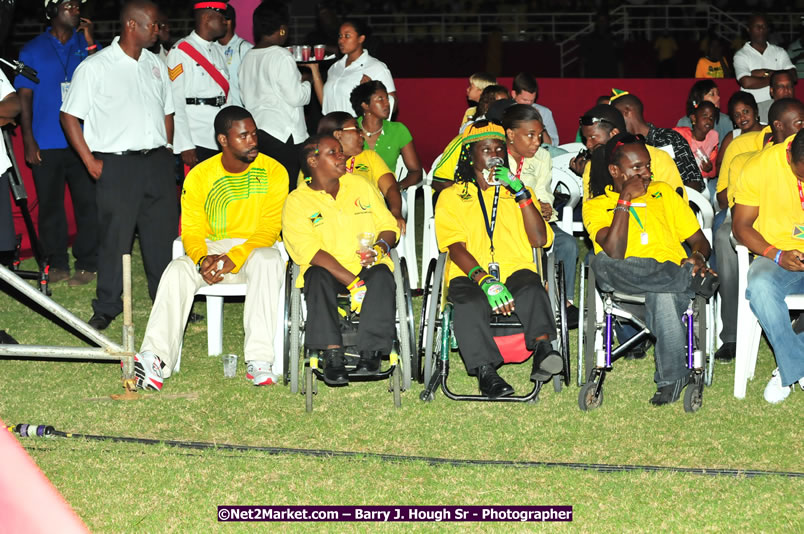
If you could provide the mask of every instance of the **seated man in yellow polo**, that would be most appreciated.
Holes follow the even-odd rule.
[[[515,314],[524,326],[526,348],[534,351],[532,380],[544,382],[563,369],[561,356],[552,350],[549,341],[556,338],[556,328],[549,298],[534,264],[532,248],[550,246],[554,234],[542,217],[531,191],[508,170],[505,134],[501,126],[481,120],[470,125],[465,130],[454,185],[441,191],[435,210],[435,228],[440,251],[448,253],[450,261],[447,297],[454,306],[454,330],[467,371],[477,376],[481,392],[492,399],[511,395],[515,391],[495,370],[504,362],[489,325],[492,314]]]
[[[793,329],[785,299],[787,295],[804,293],[804,129],[775,145],[764,149],[747,162],[735,186],[732,228],[735,238],[756,255],[749,270],[746,296],[770,343],[778,365],[764,391],[765,400],[774,404],[785,400],[796,382],[804,389],[804,333],[796,334]]]
[[[614,136],[602,148],[604,160],[593,159],[590,178],[590,199],[583,203],[583,220],[594,246],[595,255],[589,261],[601,289],[645,296],[646,324],[656,340],[655,353],[657,391],[649,401],[656,406],[676,402],[690,379],[685,360],[686,329],[681,318],[694,294],[711,297],[717,287],[716,275],[705,266],[711,247],[703,234],[692,210],[666,183],[651,181],[651,159],[642,136],[621,133]],[[688,257],[681,243],[686,242],[692,252]]]
[[[348,292],[351,299],[351,310],[360,314],[357,343],[361,358],[356,372],[370,374],[379,370],[381,356],[389,354],[395,334],[395,285],[392,273],[393,264],[389,256],[398,239],[399,231],[394,217],[385,206],[384,200],[375,187],[362,177],[348,172],[345,155],[340,143],[332,135],[316,135],[306,141],[301,151],[303,172],[308,179],[288,196],[282,215],[284,243],[290,255],[301,268],[296,286],[303,287],[307,308],[305,345],[308,349],[322,351],[324,363],[324,380],[329,385],[347,385],[348,380],[336,298],[338,294]],[[360,243],[361,236],[372,235],[370,243]]]
[[[281,212],[288,190],[288,172],[275,160],[257,152],[257,127],[250,113],[241,107],[233,106],[221,109],[214,121],[215,136],[223,152],[195,166],[185,178],[181,199],[182,213],[182,239],[186,255],[171,261],[162,274],[140,351],[135,357],[137,388],[161,390],[164,379],[170,376],[179,356],[185,327],[196,291],[203,286],[222,283],[248,283],[243,316],[245,334],[244,357],[247,364],[247,377],[255,385],[271,385],[279,380],[273,372],[275,316],[284,273],[284,263],[278,250],[272,248],[281,230]]]

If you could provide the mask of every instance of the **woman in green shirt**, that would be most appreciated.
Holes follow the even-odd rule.
[[[373,150],[381,157],[392,171],[396,169],[396,165],[400,154],[408,171],[407,176],[398,183],[400,191],[417,184],[422,180],[423,173],[420,161],[416,152],[412,137],[407,127],[402,123],[388,120],[390,115],[390,103],[385,85],[379,81],[372,80],[361,84],[354,88],[350,96],[351,103],[357,117],[358,126],[362,129],[364,137],[364,150],[368,149]]]

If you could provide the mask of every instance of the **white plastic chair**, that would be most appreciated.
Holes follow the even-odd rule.
[[[712,228],[714,215],[713,207],[707,198],[701,193],[689,187],[685,187],[690,205],[694,208],[700,227],[711,246],[713,238]]]
[[[558,148],[565,150],[569,153],[571,153],[574,157],[577,153],[586,148],[584,143],[578,142],[569,142],[571,143],[566,143],[558,146]]]
[[[206,296],[206,302],[208,349],[208,355],[213,356],[221,354],[223,350],[222,336],[223,332],[223,302],[225,297],[232,297],[245,296],[247,291],[247,283],[220,283],[200,288],[195,294]],[[284,284],[285,278],[283,275],[280,287],[276,331],[274,338],[274,352],[275,356],[272,368],[274,373],[281,376],[284,371],[284,335],[280,335],[285,329],[284,321],[285,297]],[[173,260],[185,254],[181,237],[173,241]],[[280,251],[283,261],[288,262],[288,256],[284,246],[281,242],[277,241],[273,246]],[[181,348],[174,371],[179,373],[181,361]]]
[[[750,303],[745,296],[747,287],[747,276],[750,265],[749,251],[744,245],[735,244],[738,260],[738,309],[734,388],[734,396],[739,399],[745,398],[748,380],[754,377],[761,331],[758,321],[750,307]],[[790,310],[804,310],[804,294],[786,296],[785,302]]]
[[[570,196],[569,201],[564,205],[557,225],[565,232],[571,235],[576,234],[582,234],[584,231],[583,221],[573,221],[573,213],[575,208],[581,200],[583,195],[583,182],[569,167],[569,161],[577,155],[577,152],[570,152],[552,158],[552,174],[551,189],[554,191],[564,192]],[[579,143],[572,143],[576,144],[583,146]]]
[[[425,284],[427,271],[431,260],[437,260],[439,253],[435,233],[433,198],[432,184],[434,171],[443,155],[439,154],[435,159],[428,173],[426,173],[421,184],[423,192],[424,208],[424,219],[422,241],[421,266],[421,275],[420,280],[421,284]]]
[[[416,209],[415,205],[416,191],[423,186],[424,181],[424,177],[420,183],[408,188],[402,195],[403,205],[403,215],[406,221],[406,234],[400,237],[399,243],[396,248],[400,258],[405,258],[408,268],[409,280],[412,288],[419,288],[419,273],[418,260],[416,248]],[[398,158],[395,171],[395,175],[398,182],[402,181],[407,175],[408,171],[401,154]]]

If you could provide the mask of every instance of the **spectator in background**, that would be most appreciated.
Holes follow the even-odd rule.
[[[700,80],[694,83],[690,89],[685,108],[685,115],[679,119],[676,126],[691,128],[690,113],[698,106],[705,101],[711,102],[717,110],[718,114],[715,121],[715,130],[718,135],[718,141],[719,145],[732,129],[732,125],[729,116],[720,111],[720,104],[721,102],[720,91],[717,85],[712,79],[707,80]]]
[[[352,112],[350,97],[352,90],[361,83],[372,80],[382,81],[388,91],[392,115],[395,108],[396,90],[390,70],[384,63],[371,56],[364,46],[368,33],[368,29],[363,23],[356,20],[346,20],[340,26],[338,41],[339,50],[344,55],[329,68],[323,90],[322,114],[327,114],[334,111]]]
[[[766,17],[761,14],[753,14],[748,21],[748,29],[750,40],[734,55],[734,66],[736,78],[743,89],[753,95],[758,104],[771,98],[768,89],[771,73],[778,70],[789,70],[794,74],[795,68],[785,50],[768,42],[768,25]]]
[[[734,76],[728,61],[723,53],[723,42],[715,35],[711,35],[708,40],[707,49],[706,54],[698,60],[695,71],[695,78],[728,78]]]
[[[662,149],[670,154],[677,167],[685,186],[691,187],[699,192],[703,191],[706,186],[689,145],[679,133],[665,128],[659,128],[645,120],[643,114],[643,105],[640,99],[626,92],[619,92],[611,98],[612,105],[622,113],[628,132],[635,135],[640,134],[644,136],[647,144]]]
[[[622,44],[611,31],[608,13],[599,13],[595,24],[595,28],[593,32],[581,40],[580,56],[583,60],[581,73],[583,77],[592,78],[610,78],[622,76]]]
[[[501,85],[493,84],[488,86],[482,91],[477,104],[474,115],[470,117],[468,121],[462,125],[459,131],[459,137],[468,125],[477,120],[485,118],[490,106],[495,101],[508,98],[509,92],[507,88]]]
[[[610,102],[610,95],[602,95],[597,98],[596,102],[596,106],[603,105],[608,105]],[[586,144],[586,141],[582,133],[582,127],[579,125],[576,135],[575,142]]]
[[[99,48],[93,38],[92,21],[80,18],[78,0],[56,0],[46,4],[46,12],[51,25],[46,31],[27,43],[20,52],[20,60],[38,72],[39,82],[35,83],[22,75],[17,75],[14,81],[22,108],[20,120],[26,162],[31,166],[39,204],[38,219],[42,249],[50,264],[50,283],[56,283],[68,279],[71,286],[82,285],[94,280],[97,269],[98,229],[95,185],[78,156],[69,146],[59,123],[59,110],[69,88],[73,74],[80,63]],[[75,258],[75,274],[70,278],[67,219],[64,204],[65,183],[69,186],[77,229],[72,251]]]
[[[544,106],[536,103],[539,96],[539,89],[537,80],[527,73],[521,72],[514,78],[512,86],[511,96],[517,104],[532,105],[539,113],[542,119],[547,135],[543,137],[543,143],[556,146],[559,146],[559,138],[557,129],[553,115],[551,110]]]
[[[759,120],[764,124],[768,124],[768,113],[773,102],[783,98],[795,98],[795,88],[797,81],[795,74],[790,71],[774,71],[769,78],[769,93],[771,99],[760,102],[758,106]]]
[[[717,166],[719,173],[722,168],[721,164],[727,148],[735,138],[744,133],[756,131],[761,131],[763,127],[759,120],[758,107],[754,98],[751,94],[744,91],[738,91],[731,96],[729,100],[728,107],[730,122],[737,127],[727,134],[720,144],[716,166]]]
[[[469,106],[465,112],[461,122],[461,126],[474,119],[477,111],[477,104],[483,91],[486,87],[497,84],[495,76],[485,72],[479,72],[469,76],[469,85],[466,90],[466,95]]]
[[[799,38],[793,41],[788,48],[787,52],[792,62],[796,68],[797,76],[800,80],[804,75],[804,16],[801,16],[799,31]]]
[[[158,31],[158,7],[148,0],[129,0],[120,11],[121,35],[106,48],[80,64],[74,74],[69,91],[61,107],[60,120],[68,141],[76,151],[92,177],[96,180],[96,198],[100,236],[96,298],[92,303],[93,314],[87,324],[98,330],[104,330],[122,310],[122,255],[130,253],[134,236],[138,234],[151,299],[155,297],[161,274],[171,259],[172,243],[177,236],[179,219],[171,147],[174,103],[171,84],[165,64],[147,49],[155,44]]]
[[[220,108],[230,103],[230,78],[220,47],[215,41],[226,33],[224,13],[226,4],[222,2],[194,2],[194,30],[186,37],[178,41],[168,54],[167,63],[173,94],[175,114],[174,154],[180,154],[185,165],[190,168],[219,152],[212,125]],[[206,61],[206,66],[196,60],[196,56]]]
[[[683,136],[689,144],[702,175],[706,179],[710,198],[714,195],[717,172],[716,164],[718,149],[718,135],[714,128],[719,112],[711,102],[704,101],[688,111],[692,127],[678,127],[672,128]]]
[[[390,170],[395,171],[398,159],[401,155],[408,172],[406,177],[398,183],[400,192],[421,182],[423,174],[420,161],[413,143],[413,139],[407,127],[400,122],[390,121],[390,104],[388,94],[384,85],[379,81],[370,81],[359,85],[352,91],[351,98],[352,105],[357,119],[357,125],[362,130],[364,139],[363,146],[364,150],[374,150],[383,160]]]
[[[160,10],[158,21],[159,26],[159,30],[156,44],[148,50],[155,54],[167,65],[167,56],[169,51],[172,46],[171,29],[168,16],[164,11]]]
[[[239,36],[235,33],[236,25],[236,11],[231,5],[227,5],[225,16],[226,32],[224,36],[218,39],[218,43],[222,49],[228,70],[230,82],[230,104],[240,106],[242,106],[242,99],[240,94],[238,72],[243,57],[254,45]]]
[[[264,1],[254,10],[253,23],[256,44],[243,58],[238,74],[242,99],[247,110],[251,111],[259,130],[259,151],[279,161],[288,172],[291,189],[295,188],[295,178],[299,172],[299,161],[296,146],[306,140],[308,135],[303,109],[310,101],[313,87],[319,99],[323,96],[323,84],[317,63],[309,63],[312,74],[312,83],[303,80],[293,56],[284,46],[288,38],[290,18],[287,5],[278,1]]]
[[[654,48],[657,54],[657,77],[662,78],[670,78],[675,77],[675,56],[678,50],[678,45],[675,39],[666,28],[656,40],[654,44]]]

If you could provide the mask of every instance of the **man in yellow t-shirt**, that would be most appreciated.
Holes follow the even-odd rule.
[[[733,219],[733,232],[736,239],[756,255],[749,270],[746,294],[752,309],[769,340],[778,365],[764,391],[764,398],[771,403],[782,402],[790,393],[793,385],[797,382],[804,388],[804,334],[795,334],[789,319],[789,311],[784,299],[789,295],[804,293],[804,183],[804,129],[796,134],[763,151],[748,161],[736,186]]]
[[[346,370],[337,299],[338,293],[350,293],[352,311],[360,314],[357,343],[360,359],[355,374],[372,374],[379,370],[381,356],[390,354],[395,330],[395,285],[392,273],[393,266],[389,254],[399,238],[399,228],[376,187],[363,178],[347,171],[346,158],[340,143],[331,135],[315,135],[305,142],[302,151],[302,170],[311,180],[301,185],[287,197],[282,216],[284,242],[289,254],[302,269],[296,285],[303,288],[307,306],[305,345],[308,349],[321,351],[325,365],[324,379],[327,384],[337,386],[349,384],[349,374]]]
[[[753,135],[746,144],[738,145],[738,149],[745,151],[729,158],[728,167],[721,170],[721,176],[727,175],[728,186],[720,195],[726,194],[728,198],[728,206],[722,224],[716,227],[713,242],[716,258],[716,265],[721,281],[719,292],[721,298],[720,309],[723,328],[720,334],[723,344],[714,355],[718,361],[732,361],[736,355],[737,314],[738,302],[738,274],[737,255],[731,243],[732,223],[732,212],[730,208],[734,205],[736,185],[749,161],[760,154],[760,149],[766,150],[798,132],[804,124],[804,105],[793,99],[783,99],[774,103],[769,116],[772,120],[770,124],[769,139],[762,135]],[[728,149],[743,138],[744,134],[737,138]],[[754,134],[760,134],[763,132],[750,132]]]
[[[542,217],[529,189],[505,167],[507,153],[503,128],[492,123],[473,123],[465,131],[454,185],[441,192],[435,209],[435,229],[440,250],[449,254],[449,269],[445,275],[448,282],[447,297],[454,307],[454,330],[467,371],[478,376],[480,392],[492,399],[514,394],[513,388],[497,374],[496,368],[504,362],[489,325],[492,313],[508,315],[515,313],[523,325],[526,348],[533,351],[532,382],[546,382],[563,368],[563,360],[549,345],[556,336],[556,328],[548,296],[534,265],[532,248],[549,246],[553,239],[553,233]]]
[[[656,406],[677,401],[690,376],[685,361],[686,329],[681,319],[694,293],[710,298],[717,286],[716,275],[707,269],[705,262],[711,249],[690,207],[667,184],[651,181],[650,156],[641,137],[618,133],[603,147],[605,159],[592,161],[590,188],[592,198],[583,204],[583,218],[596,252],[589,262],[603,290],[645,295],[646,324],[656,339],[655,351],[657,391],[650,402]],[[681,243],[685,241],[692,251],[688,257]]]
[[[214,121],[215,136],[223,152],[195,166],[185,178],[182,194],[182,239],[186,255],[171,261],[162,275],[140,350],[135,357],[135,371],[138,388],[160,390],[164,379],[170,376],[180,354],[183,334],[196,291],[206,285],[247,282],[249,289],[245,300],[244,315],[246,376],[255,385],[274,385],[279,379],[273,372],[275,323],[274,314],[277,307],[283,279],[284,263],[278,250],[273,248],[281,229],[281,212],[288,190],[288,172],[275,160],[257,152],[257,128],[249,111],[233,105],[220,111]]]

